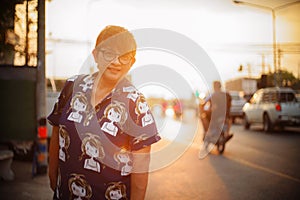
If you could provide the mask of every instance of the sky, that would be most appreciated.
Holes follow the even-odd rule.
[[[167,49],[155,48],[138,51],[137,60],[132,71],[145,66],[160,66],[168,72],[174,72],[182,76],[184,81],[191,87],[181,96],[188,97],[190,90],[204,90],[210,87],[212,77],[224,81],[245,76],[258,76],[261,72],[262,55],[265,54],[266,71],[273,70],[272,46],[272,18],[271,11],[243,5],[237,5],[228,0],[213,0],[209,1],[201,0],[125,0],[53,0],[47,3],[46,12],[46,35],[47,41],[46,72],[48,77],[65,78],[78,73],[86,65],[96,38],[101,29],[110,24],[120,25],[139,34],[143,29],[168,30],[171,35],[164,39],[168,41],[180,35],[184,40],[176,46],[184,45],[184,41],[196,44],[197,47],[191,48],[188,53],[193,54],[201,53],[205,61],[196,66],[193,62],[184,55],[180,49]],[[276,35],[278,43],[299,44],[290,48],[288,53],[283,54],[281,61],[281,68],[293,71],[296,76],[299,72],[300,64],[299,52],[300,36],[300,3],[276,11]],[[274,8],[296,0],[248,0],[248,2]],[[237,70],[240,65],[250,66],[251,74],[247,69],[241,72]],[[204,68],[209,66],[217,75],[208,75]],[[154,36],[148,35],[144,40],[157,40]],[[177,79],[177,74],[172,77],[166,77],[180,83]],[[149,71],[147,76],[156,76],[155,72]],[[171,94],[172,87],[165,86]],[[141,88],[146,87],[146,83],[141,84]]]

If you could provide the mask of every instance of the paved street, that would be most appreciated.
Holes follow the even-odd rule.
[[[241,124],[233,125],[232,130],[235,134],[233,139],[227,144],[224,155],[220,156],[215,149],[208,156],[201,160],[198,159],[201,131],[199,131],[193,143],[180,159],[168,167],[157,171],[151,174],[150,182],[147,199],[299,199],[300,195],[300,175],[299,171],[300,161],[300,133],[299,128],[289,128],[282,132],[277,132],[269,134],[262,132],[260,126],[253,126],[250,130],[245,131]]]
[[[240,124],[233,125],[232,130],[235,134],[233,139],[227,144],[224,155],[219,155],[215,149],[204,159],[198,159],[199,150],[201,142],[202,126],[195,126],[197,121],[192,113],[189,113],[184,116],[183,122],[169,118],[158,118],[158,124],[162,135],[165,139],[152,147],[153,157],[151,165],[151,171],[149,182],[149,186],[146,199],[150,200],[165,199],[256,199],[300,199],[300,175],[299,171],[300,161],[300,133],[299,129],[291,129],[280,132],[268,134],[262,132],[259,126],[253,127],[249,130],[245,131]],[[46,175],[31,178],[31,163],[18,161],[13,161],[13,169],[16,176],[15,180],[10,182],[0,181],[0,189],[1,199],[51,199],[52,194],[48,186],[48,180]]]

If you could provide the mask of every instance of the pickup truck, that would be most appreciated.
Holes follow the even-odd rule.
[[[273,87],[271,88],[264,88],[257,91],[253,96],[248,103],[245,104],[243,108],[244,122],[244,128],[249,129],[251,124],[259,123],[263,125],[263,129],[265,132],[269,132],[273,130],[273,128],[277,126],[283,129],[286,126],[300,126],[300,102],[297,100],[295,91],[290,88]]]

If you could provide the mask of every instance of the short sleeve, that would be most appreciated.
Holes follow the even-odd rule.
[[[138,150],[157,142],[161,139],[159,135],[155,121],[155,119],[147,102],[145,98],[141,93],[136,100],[137,101],[131,101],[130,105],[129,106],[129,114],[127,122],[125,127],[127,128],[126,133],[130,135],[130,139],[129,144],[131,146],[131,150]]]
[[[54,106],[52,111],[47,118],[48,122],[53,126],[58,126],[59,124],[59,122],[63,109],[65,106],[70,96],[72,95],[73,85],[74,82],[70,80],[67,80]]]

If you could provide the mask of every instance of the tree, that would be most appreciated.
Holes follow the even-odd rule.
[[[295,89],[299,89],[299,79],[296,78],[293,73],[286,70],[281,70],[276,73],[276,75],[274,78],[274,73],[270,73],[266,76],[268,76],[267,81],[267,86],[270,87],[275,86],[275,77],[276,77],[277,82],[278,84],[276,85],[283,87],[291,87]]]
[[[16,3],[16,1],[5,0],[1,0],[0,3],[0,64],[13,64],[14,56],[14,46],[7,41],[7,35],[9,30],[14,30],[14,7]]]
[[[279,76],[279,80],[281,80],[281,85],[284,86],[290,86],[294,85],[297,81],[297,79],[293,74],[293,73],[286,71],[281,70]]]
[[[37,37],[38,9],[37,11],[38,0],[1,0],[0,3],[0,64],[9,65],[16,65],[21,66],[25,65],[32,66],[37,66]]]

